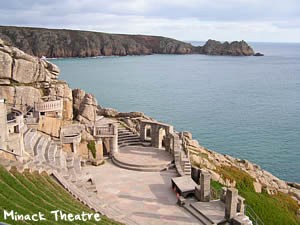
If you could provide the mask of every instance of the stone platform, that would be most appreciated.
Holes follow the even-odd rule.
[[[176,188],[176,192],[177,192],[182,196],[185,198],[186,198],[190,195],[194,195],[195,190],[195,186],[197,186],[197,185],[194,181],[190,176],[184,176],[182,177],[178,177],[172,178],[172,187],[173,189]]]
[[[225,205],[222,201],[218,200],[214,200],[216,201],[204,202],[195,202],[190,204],[191,207],[195,210],[211,224],[217,224],[222,221],[224,220],[225,212]]]
[[[169,153],[164,150],[151,147],[135,146],[125,146],[127,147],[120,148],[118,153],[115,153],[112,159],[113,163],[118,166],[125,169],[140,171],[151,172],[158,172],[167,169],[171,163],[173,159],[170,153]]]

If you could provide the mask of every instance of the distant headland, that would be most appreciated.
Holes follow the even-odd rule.
[[[244,41],[225,42],[223,43],[213,40],[209,40],[202,46],[194,46],[188,43],[169,38],[158,36],[137,35],[117,34],[111,34],[99,32],[59,29],[51,29],[8,26],[0,26],[0,38],[10,44],[17,47],[27,53],[34,56],[51,58],[62,57],[60,58],[73,57],[115,56],[138,55],[163,54],[194,54],[217,55],[242,56],[261,56],[261,53],[255,53],[253,49]]]

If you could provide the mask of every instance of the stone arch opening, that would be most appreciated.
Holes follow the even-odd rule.
[[[109,156],[110,152],[110,142],[109,144],[110,140],[105,138],[105,139],[102,140],[102,146],[103,152],[103,156]]]
[[[145,125],[145,139],[149,141],[152,139],[152,128],[150,124],[146,124],[148,125]]]
[[[165,148],[166,146],[166,130],[163,128],[159,128],[159,148]]]

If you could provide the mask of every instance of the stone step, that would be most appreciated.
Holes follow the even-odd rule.
[[[117,158],[112,157],[112,162],[119,167],[125,169],[137,171],[150,172],[158,172],[163,171],[167,169],[168,165],[160,166],[146,167],[134,166],[130,166],[123,163],[116,159]]]
[[[118,139],[121,138],[134,137],[140,137],[136,135],[131,133],[127,133],[129,134],[118,134]]]
[[[133,146],[142,145],[142,142],[138,141],[140,142],[129,142],[128,144],[128,142],[120,144],[119,147],[120,148],[128,146]]]
[[[210,223],[209,220],[208,220],[200,214],[193,208],[192,208],[190,204],[185,204],[183,207],[192,215],[199,220],[200,223],[198,224],[205,225],[211,225],[214,223]]]
[[[141,143],[141,140],[139,139],[128,139],[130,140],[118,141],[118,144],[129,143]]]
[[[123,164],[127,166],[137,167],[148,168],[152,168],[161,167],[166,168],[170,166],[171,162],[167,163],[156,164],[150,165],[135,164],[123,162],[118,158],[118,153],[115,153],[113,157],[118,163]]]
[[[198,209],[197,210],[197,206],[196,208],[193,204],[190,204],[191,208],[192,208],[200,215],[201,215],[202,218],[204,218],[203,221],[204,222],[207,224],[214,224],[214,222]]]
[[[50,162],[54,162],[55,160],[55,156],[57,148],[57,146],[52,140],[52,142],[48,151],[48,161]]]
[[[42,137],[37,145],[36,150],[36,155],[41,162],[46,161],[45,156],[45,154],[46,148],[49,143],[49,141],[47,137],[43,136]]]
[[[133,140],[140,140],[140,137],[136,136],[132,136],[128,137],[118,137],[118,141],[122,141]]]

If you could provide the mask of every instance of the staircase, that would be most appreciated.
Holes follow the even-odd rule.
[[[134,145],[142,145],[142,142],[140,141],[140,137],[127,129],[123,127],[119,126],[118,129],[118,144],[120,148],[127,146]]]

